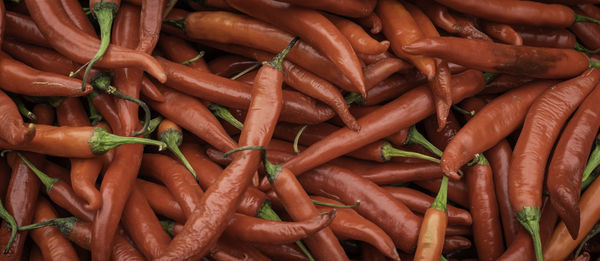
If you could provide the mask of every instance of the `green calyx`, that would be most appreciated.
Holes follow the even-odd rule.
[[[130,96],[123,93],[113,86],[110,85],[112,80],[112,77],[109,73],[101,72],[92,77],[91,82],[92,86],[96,89],[102,90],[108,94],[113,95],[117,97],[125,100],[130,101],[136,104],[142,108],[144,112],[144,116],[143,125],[141,129],[132,133],[132,136],[137,136],[144,133],[148,127],[151,117],[151,113],[149,108],[146,103],[136,98]]]
[[[200,59],[201,58],[205,55],[205,52],[204,51],[200,51],[198,55],[190,59],[180,63],[183,65],[188,65]]]
[[[283,73],[284,72],[282,66],[283,61],[285,57],[289,52],[291,49],[299,39],[299,37],[294,37],[288,45],[270,61],[268,62],[263,62],[263,65],[267,65],[272,67],[282,72]]]
[[[405,144],[417,144],[422,146],[437,156],[440,157],[442,156],[442,151],[436,147],[430,142],[417,130],[415,125],[414,125],[410,127],[409,133],[406,141]]]
[[[38,178],[43,183],[46,188],[46,193],[50,192],[54,184],[60,181],[58,178],[52,178],[47,175],[40,170],[31,162],[24,156],[19,152],[15,152],[23,161],[28,167],[30,169],[31,169]]]
[[[349,93],[344,96],[345,103],[349,105],[355,103],[360,105],[365,103],[365,99],[361,94],[353,92],[351,92]]]
[[[486,84],[490,83],[492,81],[500,75],[496,73],[484,72],[483,75],[484,75],[485,83]]]
[[[99,94],[95,91],[92,91],[90,94],[86,95],[86,99],[88,104],[90,114],[88,118],[90,119],[91,123],[92,127],[93,126],[97,125],[101,120],[102,122],[103,117],[98,111],[94,105],[92,100]]]
[[[168,146],[164,142],[160,141],[143,138],[133,137],[127,137],[115,135],[110,133],[104,129],[98,127],[94,129],[94,130],[92,135],[88,141],[91,151],[95,154],[102,154],[112,149],[124,144],[136,144],[153,145],[158,146],[160,151],[164,150]]]
[[[448,182],[448,178],[445,176],[443,176],[440,188],[433,203],[431,204],[430,208],[438,209],[443,211],[447,214],[447,198]]]
[[[343,205],[328,203],[319,201],[312,199],[313,204],[318,205],[320,205],[335,208],[357,208],[359,205],[360,207],[360,200],[357,200],[355,204],[351,205]]]
[[[2,218],[9,225],[11,230],[11,234],[8,242],[3,252],[5,254],[7,254],[12,246],[13,243],[15,239],[17,231],[18,231],[18,226],[15,219],[14,218],[4,207],[2,202],[0,199],[0,218]]]
[[[390,143],[386,142],[385,142],[381,149],[381,156],[384,161],[388,161],[393,157],[406,157],[422,159],[436,163],[440,163],[440,160],[420,153],[402,150],[397,149],[393,147]]]
[[[542,248],[540,234],[540,227],[539,223],[541,218],[540,208],[538,207],[525,206],[520,211],[516,213],[517,219],[521,224],[529,233],[532,239],[536,257],[537,261],[543,261]]]
[[[179,147],[182,143],[183,137],[182,133],[177,130],[173,129],[168,129],[160,134],[160,140],[167,144],[167,148],[178,158],[179,158],[186,168],[194,177],[198,181],[197,173],[193,168],[189,162],[180,150]]]
[[[210,103],[208,107],[209,110],[216,116],[221,119],[222,119],[230,124],[240,130],[243,128],[243,123],[236,119],[227,108],[221,105],[213,103]]]
[[[148,128],[145,130],[144,135],[145,138],[149,138],[151,135],[157,128],[164,118],[160,115],[152,119],[148,125]]]
[[[600,52],[600,49],[592,50],[588,49],[584,46],[578,42],[575,42],[574,50],[590,54],[596,54]]]
[[[267,160],[266,153],[266,148],[263,146],[243,146],[241,147],[240,147],[224,153],[224,156],[227,157],[233,153],[245,150],[259,150],[262,152],[263,162],[268,181],[272,183],[276,180],[277,176],[283,168],[279,165],[273,164]]]
[[[108,48],[110,43],[112,26],[114,18],[118,10],[118,5],[113,2],[104,2],[102,1],[95,4],[92,8],[92,13],[96,18],[98,22],[100,30],[100,37],[101,41],[100,48],[92,59],[88,62],[82,81],[82,91],[84,91],[90,71],[94,64],[101,59],[106,52]]]
[[[32,230],[49,226],[56,226],[65,237],[68,238],[72,231],[74,226],[79,220],[78,218],[74,217],[66,217],[62,218],[58,218],[46,220],[41,222],[24,226],[19,227],[18,230],[19,232]]]

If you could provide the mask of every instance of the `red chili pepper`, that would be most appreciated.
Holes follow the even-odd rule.
[[[31,237],[40,249],[44,260],[77,260],[79,259],[75,250],[71,244],[62,234],[58,228],[54,227],[45,227],[31,231]],[[47,200],[42,198],[38,199],[34,218],[32,221],[36,223],[51,219],[57,218],[58,214]]]
[[[310,2],[294,0],[285,0],[281,1],[309,8],[321,10],[344,16],[356,18],[363,17],[368,15],[372,13],[377,1],[371,0],[365,1],[361,1],[353,0],[345,2],[343,4],[337,1],[333,1],[329,0],[316,2]]]
[[[204,61],[201,57],[192,61],[192,60],[201,54],[203,52],[198,53],[193,47],[184,40],[180,38],[162,34],[159,39],[158,44],[159,49],[164,52],[169,59],[179,63],[182,63],[188,61],[186,65],[192,68],[204,71],[208,71],[208,67]]]
[[[223,55],[211,60],[208,64],[208,71],[220,76],[228,78],[231,78],[238,74],[247,70],[251,70],[259,66],[257,62],[252,59],[247,58],[236,55]]]
[[[95,107],[109,124],[111,129],[116,133],[122,133],[122,126],[118,114],[115,102],[110,96],[104,93],[99,95],[97,92],[92,92],[89,97]]]
[[[597,63],[591,60],[582,53],[573,50],[563,49],[508,45],[478,40],[472,40],[453,37],[439,37],[437,38],[426,38],[416,41],[409,45],[403,46],[403,50],[411,54],[429,55],[437,57],[469,67],[489,72],[504,73],[541,78],[564,78],[573,77],[582,73],[589,67],[598,67]],[[477,58],[460,51],[458,49],[467,49],[480,50]]]
[[[597,111],[595,103],[600,97],[600,89],[597,84],[593,91],[589,94],[571,117],[568,123],[562,132],[560,138],[555,146],[553,155],[548,167],[546,180],[547,184],[547,188],[550,194],[550,201],[567,227],[572,237],[577,239],[579,228],[579,215],[580,211],[578,205],[581,188],[582,175],[598,130],[600,127],[600,111]]]
[[[6,21],[5,33],[7,37],[8,36],[13,37],[21,41],[39,46],[47,47],[51,47],[44,36],[36,25],[31,18],[26,15],[9,11],[6,11],[5,17]]]
[[[580,76],[556,85],[536,99],[529,110],[522,130],[513,152],[509,176],[509,193],[513,209],[516,213],[519,221],[532,235],[536,252],[536,256],[539,261],[542,257],[539,235],[539,224],[542,189],[546,163],[553,145],[564,123],[589,92],[593,89],[600,78],[600,69],[590,69]],[[560,110],[554,110],[557,102],[562,104]]]
[[[492,80],[487,82],[485,89],[479,94],[500,94],[512,89],[520,87],[534,80],[533,78],[512,75],[506,74],[500,74]]]
[[[136,50],[151,54],[157,44],[160,35],[160,31],[162,23],[162,19],[165,8],[166,1],[163,0],[159,1],[154,1],[144,0],[141,6],[140,30],[139,31],[139,42]]]
[[[357,22],[362,26],[368,29],[370,29],[371,34],[377,34],[381,32],[383,26],[381,20],[377,14],[373,12],[367,16],[357,19]]]
[[[523,45],[533,46],[555,48],[574,48],[576,41],[576,37],[572,33],[565,29],[540,28],[536,27],[518,26],[514,26],[515,29],[523,39]],[[584,25],[587,23],[577,23],[571,27],[576,28],[582,25]]]
[[[463,165],[471,160],[476,153],[480,153],[492,147],[509,134],[521,124],[525,118],[527,111],[534,100],[546,89],[557,83],[554,81],[536,81],[520,88],[512,90],[497,98],[492,101],[463,126],[445,149],[441,159],[441,166],[443,171],[451,176],[457,176],[456,171]],[[504,119],[499,122],[498,119]]]
[[[327,57],[350,81],[355,88],[362,96],[366,96],[365,78],[362,71],[359,60],[349,42],[335,26],[320,13],[315,10],[305,8],[285,3],[281,3],[270,0],[254,0],[250,1],[228,0],[226,2],[231,6],[244,13],[277,26],[302,38],[302,40],[314,47]]]
[[[387,100],[395,99],[409,90],[423,84],[427,82],[423,74],[417,74],[406,76],[407,75],[402,76],[397,74],[395,74],[380,82],[368,90],[364,105],[367,106],[375,105]]]
[[[252,244],[252,246],[261,251],[261,252],[274,260],[302,261],[310,260],[294,245],[288,244],[281,245],[263,244]]]
[[[288,168],[298,175],[332,159],[357,149],[367,144],[392,134],[401,129],[406,128],[412,125],[433,113],[433,102],[431,94],[424,85],[410,91],[393,101],[383,106],[379,109],[361,118],[358,122],[362,129],[358,133],[345,128],[339,130],[311,146],[283,165]],[[453,79],[453,100],[461,101],[464,97],[476,92],[483,87],[483,76],[477,71],[469,70],[457,75]]]
[[[155,84],[151,82],[151,80],[146,77],[143,77],[142,79],[140,92],[143,95],[154,101],[160,102],[164,102],[165,100],[164,96],[162,94],[158,89]]]
[[[488,21],[482,21],[482,29],[486,34],[499,41],[508,44],[515,45],[520,46],[518,45],[523,45],[524,41],[521,36],[511,25],[499,23]]]
[[[595,24],[591,23],[576,23],[569,27],[569,28],[577,37],[584,45],[591,49],[596,50],[600,47],[600,39],[597,34],[598,30],[600,29],[600,25]],[[600,17],[597,12],[597,8],[593,7],[593,5],[581,5],[577,7],[574,7],[574,11],[578,14],[584,15],[588,15],[598,20]]]
[[[138,178],[136,181],[137,188],[141,191],[148,201],[148,203],[153,210],[158,214],[167,218],[174,220],[179,223],[184,223],[186,219],[180,204],[177,202],[173,196],[165,186],[161,185]]]
[[[469,207],[468,190],[465,182],[461,180],[457,181],[451,179],[448,184],[448,199],[451,201],[456,203],[462,207],[467,208]],[[441,184],[441,178],[437,179],[431,180],[416,181],[414,183],[418,186],[432,193],[436,193],[439,189]]]
[[[441,258],[442,251],[444,244],[445,231],[448,223],[447,206],[447,191],[448,177],[443,177],[440,189],[435,199],[431,205],[426,211],[422,222],[414,258],[417,260],[427,260],[436,261]]]
[[[146,258],[150,260],[159,256],[165,251],[171,239],[169,235],[165,232],[158,219],[150,207],[145,197],[136,185],[132,190],[126,204],[121,218],[123,225],[129,236]]]
[[[0,115],[0,119],[3,123],[3,128],[0,129],[0,142],[8,143],[10,145],[16,145],[26,143],[32,139],[37,131],[34,124],[25,124],[15,104],[10,97],[0,90],[0,111],[2,112]]]
[[[91,36],[97,38],[96,32],[89,19],[85,14],[81,5],[79,1],[73,0],[60,0],[62,7],[72,23],[80,30]]]
[[[434,198],[424,193],[406,187],[384,186],[383,188],[395,198],[404,203],[408,208],[417,213],[421,214],[425,214],[434,201]],[[471,215],[468,211],[452,206],[447,206],[446,211],[447,223],[451,225],[471,225],[473,221]]]
[[[389,47],[390,43],[386,40],[380,41],[375,40],[370,36],[358,25],[349,20],[347,20],[341,17],[332,15],[324,14],[340,31],[346,38],[356,52],[366,54],[379,54],[386,51]]]

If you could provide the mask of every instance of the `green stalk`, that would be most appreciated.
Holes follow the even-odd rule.
[[[10,95],[10,98],[14,101],[17,106],[19,112],[26,118],[33,122],[36,122],[37,120],[37,116],[31,111],[26,107],[22,99],[18,96],[14,95]]]
[[[271,61],[262,63],[263,65],[267,65],[272,67],[282,72],[284,72],[282,67],[282,63],[286,55],[288,54],[291,49],[299,39],[299,37],[294,37],[286,47],[279,53],[274,57],[273,57]]]
[[[588,57],[589,66],[587,67],[592,68],[599,68],[600,66],[600,62],[595,61],[589,58]]]
[[[96,108],[93,103],[93,99],[98,95],[99,95],[96,91],[92,91],[87,95],[86,96],[90,114],[89,118],[91,121],[91,125],[94,126],[98,124],[103,118]]]
[[[145,139],[146,138],[149,138],[151,135],[157,128],[164,118],[163,117],[159,115],[151,120],[144,134]]]
[[[97,20],[100,28],[100,38],[101,42],[100,47],[96,55],[91,59],[87,65],[82,81],[82,91],[84,91],[90,71],[93,65],[102,58],[109,46],[110,42],[112,26],[114,18],[118,10],[118,5],[113,2],[97,2],[92,8],[93,13]]]
[[[198,55],[188,60],[181,62],[182,65],[188,65],[196,61],[201,58],[205,55],[205,52],[204,51],[200,51]]]
[[[281,221],[281,219],[277,214],[272,208],[269,200],[265,200],[261,207],[259,209],[257,215],[258,218],[261,218],[266,220],[277,221]],[[314,257],[312,256],[310,252],[303,243],[299,240],[295,243],[308,258],[309,260],[314,261],[315,261]]]
[[[541,216],[539,207],[525,206],[518,212],[516,214],[518,220],[524,228],[528,231],[531,236],[533,243],[534,248],[537,261],[541,261],[543,260],[541,240],[540,237],[540,228],[539,224]]]
[[[161,141],[135,137],[127,137],[115,135],[110,133],[104,129],[99,127],[94,129],[93,133],[88,142],[91,150],[94,154],[101,154],[106,152],[121,145],[126,144],[136,144],[153,145],[158,146],[160,151],[164,150],[168,145]]]
[[[359,104],[363,104],[365,103],[365,99],[361,94],[353,92],[351,92],[344,96],[345,103],[349,105],[353,103]]]
[[[600,20],[599,20],[589,17],[577,14],[575,14],[575,18],[574,23],[581,22],[588,22],[598,24],[600,24]]]
[[[174,237],[174,229],[175,221],[169,220],[161,220],[159,221],[164,230],[170,235],[168,236]]]
[[[386,161],[390,160],[392,156],[393,157],[408,157],[422,159],[434,162],[436,163],[440,163],[440,160],[420,153],[408,151],[400,150],[393,147],[390,143],[387,142],[383,145],[382,150],[382,158]]]
[[[410,127],[410,128],[406,143],[407,144],[417,144],[422,146],[437,156],[440,157],[442,156],[442,151],[440,150],[432,144],[417,130],[415,125],[414,125]]]
[[[1,218],[6,221],[6,222],[10,227],[11,231],[11,235],[7,244],[7,245],[2,253],[7,254],[12,246],[12,244],[13,244],[18,230],[18,226],[15,219],[14,218],[4,207],[2,202],[0,199],[0,218]]]
[[[18,230],[19,232],[32,230],[49,226],[56,226],[65,237],[68,238],[73,229],[74,225],[80,220],[75,217],[65,217],[63,218],[58,218],[46,220],[41,222],[24,226],[19,227]]]
[[[467,116],[471,116],[471,117],[475,115],[475,111],[474,110],[470,111],[468,111],[456,105],[452,105],[452,108],[458,112],[462,114]]]
[[[243,76],[244,75],[257,68],[262,64],[259,63],[257,63],[247,68],[229,79],[234,80],[236,80]]]
[[[438,209],[443,211],[447,213],[447,197],[448,183],[448,179],[445,175],[444,177],[443,175],[441,185],[437,195],[434,201],[431,205],[430,208]]]
[[[359,206],[360,206],[360,200],[357,200],[355,204],[351,205],[342,205],[329,203],[311,199],[311,201],[316,205],[320,205],[335,208],[355,208]]]
[[[217,117],[222,119],[233,126],[240,130],[243,128],[243,123],[236,119],[226,107],[211,102],[208,107],[209,110]]]
[[[91,83],[94,88],[101,90],[109,94],[125,100],[130,101],[140,106],[144,111],[144,116],[143,125],[141,129],[132,133],[132,136],[137,136],[144,133],[148,126],[151,117],[151,113],[149,108],[146,103],[138,99],[125,94],[121,92],[115,87],[110,85],[112,78],[108,73],[101,72],[97,74],[91,79]]]
[[[592,50],[588,49],[584,46],[578,42],[575,42],[574,50],[590,54],[596,54],[600,52],[600,49]]]
[[[499,76],[499,74],[497,73],[484,72],[483,75],[484,73],[485,84],[488,84],[489,83]]]
[[[175,27],[185,32],[185,19],[180,19],[176,20],[172,19],[164,19],[163,22],[164,23]]]
[[[300,154],[299,148],[298,150],[298,145],[299,139],[303,132],[308,126],[309,125],[306,125],[302,126],[296,135],[294,139],[293,146],[294,152],[298,154],[299,152]]]
[[[591,174],[586,177],[586,179],[583,179],[582,182],[582,189],[580,190],[584,191],[588,186],[592,184],[595,179],[599,176],[600,176],[600,169],[594,169]]]
[[[49,193],[51,190],[53,185],[59,181],[61,180],[57,178],[52,178],[47,175],[40,170],[31,162],[19,152],[15,152],[23,161],[34,173],[38,178],[43,183],[46,188],[46,193]]]
[[[591,179],[591,175],[594,170],[596,169],[599,164],[600,166],[600,139],[597,137],[595,141],[595,146],[591,153],[583,173],[582,182],[582,187],[583,189],[589,185],[593,179]],[[585,187],[584,184],[588,184]]]
[[[197,173],[192,167],[189,162],[180,150],[179,147],[182,143],[183,137],[182,133],[175,129],[168,129],[160,134],[160,140],[167,144],[167,148],[177,157],[179,158],[184,165],[193,176],[198,181]]]

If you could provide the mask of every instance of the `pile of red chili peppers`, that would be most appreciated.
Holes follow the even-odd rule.
[[[551,0],[529,1],[474,0],[88,0],[15,0],[0,2],[0,219],[0,260],[486,260],[587,260],[600,258],[600,133],[600,0]]]

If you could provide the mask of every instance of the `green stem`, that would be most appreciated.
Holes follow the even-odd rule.
[[[169,220],[161,220],[159,221],[165,231],[172,237],[174,237],[174,230],[175,221]]]
[[[577,257],[579,256],[583,247],[587,242],[588,241],[599,233],[600,233],[600,222],[597,222],[591,230],[584,238],[579,245],[576,251],[574,256]]]
[[[440,150],[432,144],[417,130],[415,125],[414,125],[410,127],[410,128],[406,143],[407,144],[417,144],[422,146],[433,153],[434,154],[439,157],[442,157],[442,151]]]
[[[282,72],[283,72],[282,63],[285,57],[289,52],[291,49],[299,39],[299,37],[294,37],[288,45],[270,61],[268,62],[263,62],[264,65],[267,65],[272,67]]]
[[[59,181],[59,179],[57,178],[52,178],[47,175],[40,170],[31,162],[24,156],[19,152],[15,152],[23,161],[34,173],[40,180],[44,185],[46,188],[46,193],[49,193],[51,190],[53,185]]]
[[[274,221],[281,221],[281,219],[277,214],[272,208],[269,200],[265,200],[264,202],[259,209],[257,213],[257,217],[262,219]],[[314,258],[309,251],[299,239],[296,243],[303,253],[307,256],[309,260],[314,261],[316,260]]]
[[[300,152],[298,148],[298,144],[300,137],[305,129],[309,126],[307,125],[303,125],[305,126],[302,126],[296,135],[294,139],[293,146],[294,152],[298,154]]]
[[[164,23],[175,27],[185,32],[185,23],[186,19],[176,19],[178,20],[172,19],[164,19],[163,22]]]
[[[394,148],[391,144],[386,142],[383,146],[382,149],[382,158],[386,161],[390,160],[391,157],[408,157],[422,159],[430,161],[437,163],[440,163],[440,160],[420,153],[408,151],[401,150]]]
[[[102,128],[95,128],[92,135],[89,140],[88,143],[92,152],[95,154],[101,154],[106,152],[121,145],[126,144],[138,144],[153,145],[158,146],[161,151],[167,148],[167,144],[161,141],[153,140],[144,138],[132,137],[127,137],[115,135],[110,133]]]
[[[33,122],[36,122],[37,120],[37,116],[31,111],[26,107],[22,99],[18,96],[14,95],[15,96],[11,95],[10,96],[17,106],[19,112],[26,118]]]
[[[591,68],[599,68],[600,66],[600,62],[595,61],[589,58],[588,57],[589,65],[588,67]]]
[[[344,96],[345,103],[349,105],[353,103],[359,104],[363,104],[365,103],[365,99],[364,98],[361,94],[353,92],[351,92]]]
[[[17,231],[18,231],[18,226],[15,219],[14,218],[4,207],[2,202],[0,199],[0,218],[1,218],[6,221],[9,225],[11,230],[11,235],[6,247],[5,248],[3,252],[4,254],[8,253],[15,239]]]
[[[19,232],[32,230],[49,226],[56,226],[64,236],[68,238],[72,231],[74,226],[79,220],[78,218],[74,217],[66,217],[62,218],[58,218],[45,220],[41,222],[24,226],[19,227],[18,230]]]
[[[595,146],[591,153],[583,173],[582,182],[582,186],[583,188],[583,184],[588,183],[588,185],[591,184],[591,180],[590,180],[592,172],[596,169],[599,164],[600,166],[600,139],[596,138],[595,142]]]
[[[182,133],[175,129],[168,129],[160,134],[160,140],[166,143],[168,148],[175,156],[179,158],[184,165],[193,176],[198,181],[197,173],[192,167],[189,162],[180,150],[179,147],[182,143],[183,137]]]
[[[584,46],[579,43],[580,42],[575,42],[574,50],[590,54],[596,54],[600,52],[600,49],[592,50],[588,49]]]
[[[86,95],[86,97],[88,104],[90,114],[89,118],[91,121],[91,125],[94,126],[98,124],[103,118],[96,108],[93,103],[93,99],[99,94],[95,91],[92,91],[90,94]]]
[[[583,179],[582,182],[582,189],[580,190],[584,191],[589,185],[591,185],[594,180],[599,176],[600,176],[600,169],[594,169],[591,174],[586,177],[586,179]]]
[[[146,138],[149,138],[151,135],[157,128],[164,118],[163,117],[159,115],[151,120],[144,134],[145,139]]]
[[[243,123],[242,123],[233,116],[227,108],[221,105],[213,103],[210,103],[208,107],[209,110],[216,116],[224,120],[233,126],[240,130],[243,128]]]
[[[524,228],[528,231],[531,236],[533,243],[534,248],[537,261],[542,261],[543,259],[541,242],[540,235],[540,228],[539,224],[541,215],[540,212],[540,208],[538,207],[525,206],[518,212],[516,214],[518,220]]]
[[[110,43],[112,26],[114,18],[118,10],[118,5],[113,2],[97,2],[92,8],[93,13],[97,20],[100,28],[100,38],[101,42],[100,47],[96,55],[91,59],[87,65],[82,81],[82,91],[84,91],[87,80],[90,72],[93,65],[102,58],[108,48]]]
[[[484,72],[483,75],[484,73],[485,84],[487,84],[494,80],[495,79],[500,75],[497,73]]]
[[[133,102],[141,107],[144,111],[144,116],[143,125],[141,129],[132,133],[132,136],[137,136],[144,133],[148,126],[151,117],[151,113],[149,108],[146,103],[138,99],[125,94],[121,92],[115,87],[110,85],[112,78],[108,73],[101,72],[95,75],[91,80],[91,82],[94,88],[98,89],[122,99]]]
[[[444,177],[443,175],[441,185],[437,195],[434,201],[431,205],[430,208],[438,209],[443,211],[447,213],[447,197],[448,183],[448,179],[445,175]]]
[[[581,22],[588,22],[598,24],[600,24],[600,20],[599,20],[589,17],[577,14],[575,14],[575,18],[574,23]]]
[[[229,79],[234,80],[236,80],[243,76],[244,75],[257,68],[262,64],[259,63],[257,63],[247,68]]]
[[[458,112],[462,114],[467,116],[471,116],[471,117],[475,115],[476,112],[474,110],[470,111],[468,111],[456,105],[452,105],[452,108]]]
[[[324,202],[319,201],[312,199],[314,200],[310,200],[316,205],[320,205],[335,208],[355,208],[359,206],[360,206],[360,200],[357,200],[355,204],[351,205],[343,205],[335,204]]]
[[[183,65],[188,65],[196,61],[201,58],[205,55],[205,52],[204,51],[200,51],[198,55],[190,59],[180,63]]]
[[[447,261],[447,258],[446,258],[442,255],[440,258],[441,261]]]

